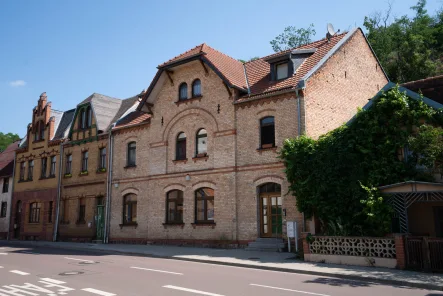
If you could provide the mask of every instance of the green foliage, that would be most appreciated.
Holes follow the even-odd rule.
[[[257,60],[261,57],[255,56],[257,57],[253,57],[248,60],[239,59],[237,60],[241,62],[244,63]]]
[[[290,186],[290,190],[297,198],[297,207],[300,212],[304,212],[307,217],[314,215],[319,219],[324,233],[338,235],[383,235],[389,231],[391,209],[374,187],[410,180],[429,180],[431,173],[419,171],[417,165],[422,161],[427,164],[439,161],[443,144],[440,127],[433,127],[443,121],[443,115],[441,111],[434,110],[419,100],[410,99],[396,87],[374,100],[372,107],[367,110],[359,110],[353,121],[334,130],[316,140],[303,136],[285,141],[280,156],[285,164],[285,170]],[[413,155],[420,155],[420,161],[413,157],[406,162],[398,155],[409,144],[414,151]],[[435,134],[441,135],[438,139],[433,138]]]
[[[443,10],[439,12],[432,18],[425,9],[426,4],[426,0],[419,0],[416,5],[410,8],[416,13],[413,17],[403,16],[399,18],[395,18],[393,22],[390,22],[391,16],[391,3],[388,9],[384,14],[378,12],[369,17],[365,17],[364,24],[368,32],[367,37],[386,72],[391,80],[400,83],[426,78],[443,72]]]
[[[274,51],[278,52],[296,47],[307,44],[312,42],[312,36],[316,34],[313,24],[310,24],[308,28],[300,28],[298,29],[294,26],[289,26],[285,28],[283,33],[274,38],[270,43]]]
[[[5,134],[1,132],[0,133],[0,152],[7,148],[9,145],[16,141],[20,139],[20,137],[16,134],[9,133]]]

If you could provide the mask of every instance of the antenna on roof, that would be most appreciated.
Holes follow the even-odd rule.
[[[328,23],[327,26],[327,31],[326,38],[327,38],[329,42],[331,39],[336,33],[332,24],[330,23]]]

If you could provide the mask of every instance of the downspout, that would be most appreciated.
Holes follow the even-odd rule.
[[[248,80],[246,68],[244,63],[243,65],[245,78],[245,79],[247,87],[248,95],[249,97],[250,93],[250,88]]]
[[[107,177],[107,182],[106,203],[105,222],[104,229],[104,243],[109,243],[110,217],[111,204],[112,186],[112,181],[113,159],[113,139],[112,130],[115,126],[115,122],[111,127],[109,131],[109,139],[108,143],[109,151],[108,165],[109,169]]]
[[[61,181],[62,169],[64,150],[64,144],[63,141],[60,145],[60,159],[59,166],[58,179],[57,192],[56,209],[56,213],[54,230],[53,235],[53,241],[56,242],[57,240],[57,236],[59,224],[60,203],[61,193]]]
[[[10,238],[10,228],[13,215],[12,216],[13,202],[13,197],[15,180],[16,162],[16,151],[14,151],[14,160],[12,178],[11,195],[9,203],[9,216],[7,236],[7,240],[11,239]]]

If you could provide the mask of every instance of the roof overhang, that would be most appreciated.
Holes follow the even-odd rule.
[[[377,188],[383,193],[405,193],[418,192],[416,193],[423,192],[443,192],[443,183],[426,182],[416,181],[408,181],[382,186]]]

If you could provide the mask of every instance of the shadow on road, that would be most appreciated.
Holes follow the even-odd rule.
[[[330,278],[320,277],[312,280],[307,280],[303,282],[305,283],[322,284],[340,287],[346,286],[351,287],[369,287],[375,284],[368,282],[350,280],[335,278]]]

